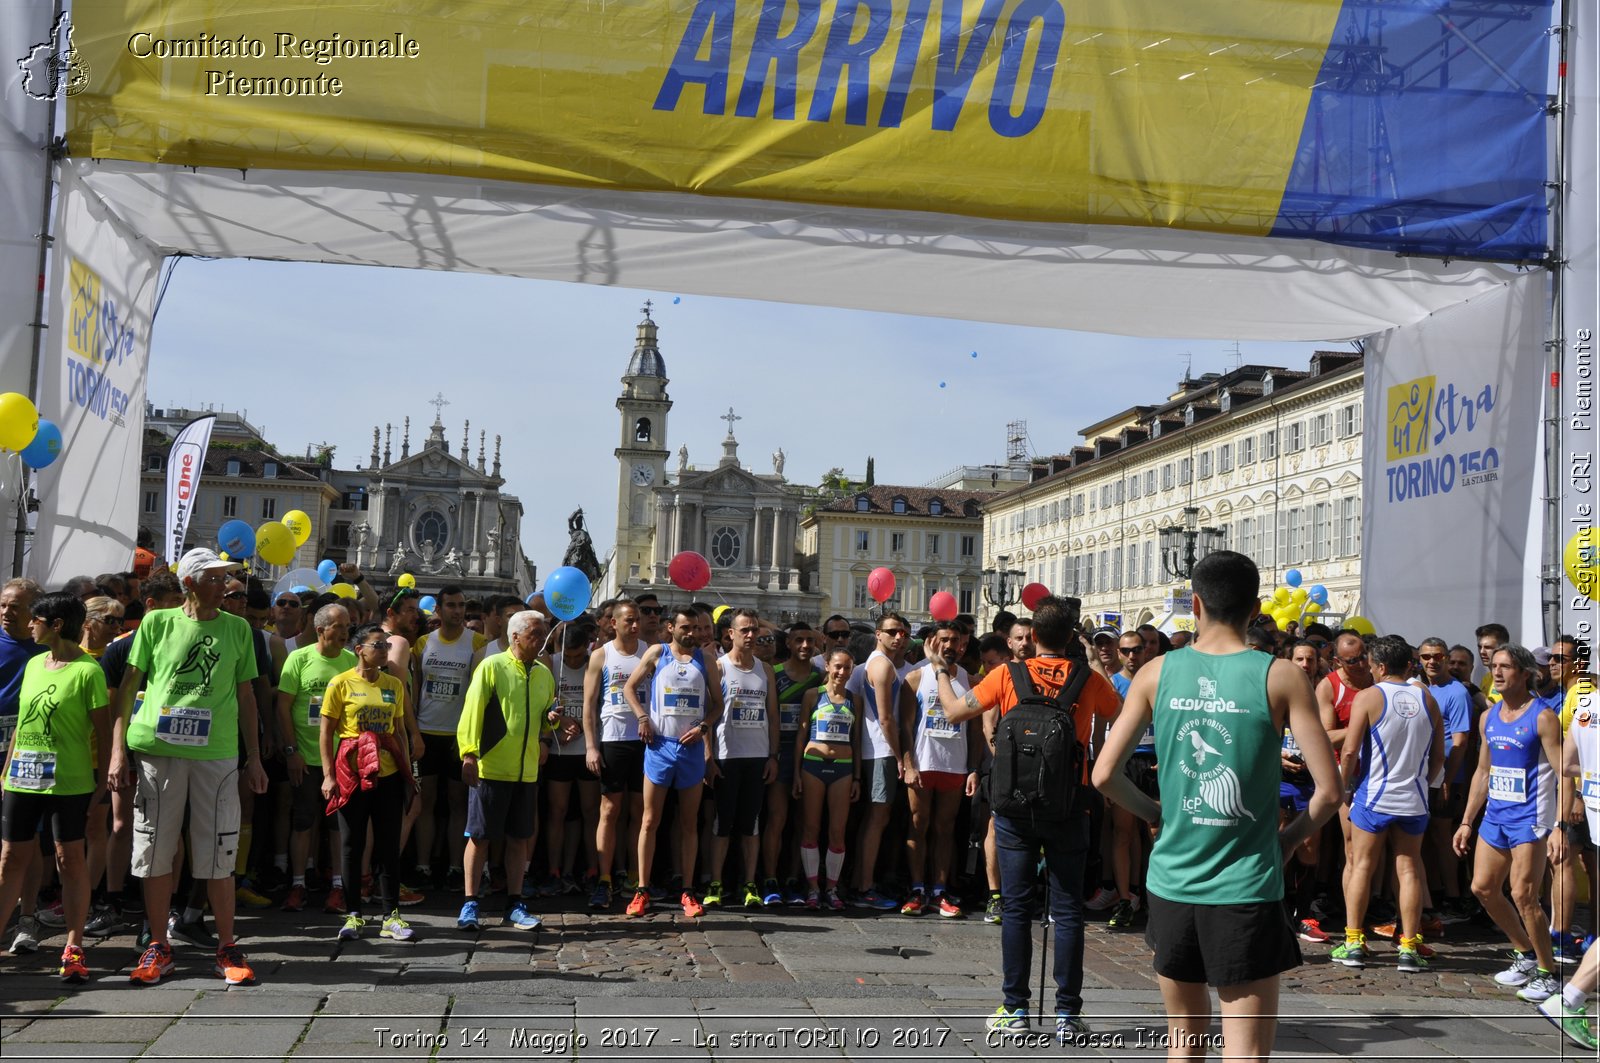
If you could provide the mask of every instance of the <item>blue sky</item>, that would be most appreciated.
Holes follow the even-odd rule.
[[[692,464],[715,464],[727,425],[717,418],[733,406],[742,463],[760,472],[771,472],[771,452],[783,448],[789,480],[814,484],[833,465],[859,476],[873,455],[878,482],[918,485],[957,465],[1002,461],[1007,421],[1025,420],[1034,453],[1059,453],[1078,442],[1080,429],[1132,404],[1160,402],[1173,390],[1190,358],[1195,375],[1236,365],[1234,344],[1214,341],[1153,340],[796,305],[487,276],[312,264],[187,259],[178,264],[155,323],[148,395],[157,407],[210,403],[244,411],[284,453],[303,453],[309,442],[333,442],[341,468],[367,463],[373,424],[399,423],[409,414],[414,446],[426,435],[436,391],[450,401],[443,415],[452,449],[459,449],[463,419],[470,419],[474,459],[479,430],[504,436],[502,473],[525,507],[523,547],[542,575],[561,562],[570,510],[583,506],[601,558],[612,547],[617,480],[618,396],[644,298],[652,299],[670,382],[669,450],[686,443]],[[1240,343],[1243,361],[1302,368],[1316,344]]]

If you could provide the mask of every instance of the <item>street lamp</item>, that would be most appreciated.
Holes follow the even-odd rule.
[[[981,579],[984,594],[989,603],[999,610],[1005,610],[1012,604],[1020,600],[1020,592],[1025,572],[1018,569],[1011,569],[1006,567],[1010,555],[996,555],[997,568],[982,570]]]
[[[1159,528],[1159,545],[1163,566],[1168,575],[1178,580],[1188,580],[1198,559],[1220,548],[1224,534],[1220,528],[1198,526],[1199,508],[1190,506],[1183,509],[1183,524]]]

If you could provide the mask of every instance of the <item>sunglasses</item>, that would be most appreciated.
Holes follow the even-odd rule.
[[[1549,661],[1552,663],[1566,663],[1571,659],[1569,656],[1561,654],[1549,654]]]
[[[1446,654],[1442,653],[1418,653],[1418,659],[1422,661],[1437,661],[1446,659]]]
[[[1363,657],[1352,658],[1348,659],[1336,656],[1334,659],[1337,664],[1347,667],[1352,668],[1368,665],[1367,659]]]
[[[909,630],[904,628],[896,628],[892,629],[879,629],[879,633],[893,637],[904,637],[909,635]]]
[[[302,604],[298,598],[286,598],[274,603],[281,608],[302,608]]]
[[[756,637],[755,642],[762,645],[774,645],[776,640],[774,636],[766,635]]]
[[[1129,655],[1143,651],[1144,647],[1142,645],[1135,647],[1119,647],[1118,650],[1119,654],[1124,655]]]
[[[360,648],[386,651],[389,647],[391,643],[389,639],[381,639],[383,640],[365,642],[361,644]]]
[[[640,606],[637,611],[642,615],[660,616],[664,610],[660,607],[648,607]]]
[[[234,592],[229,592],[224,595],[224,600],[245,600],[248,594],[244,591],[232,591]]]
[[[845,629],[829,631],[824,632],[825,637],[830,638],[848,638],[851,634],[851,629]]]

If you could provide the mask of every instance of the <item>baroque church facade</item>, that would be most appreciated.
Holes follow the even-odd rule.
[[[786,481],[782,449],[772,456],[773,472],[757,474],[740,460],[734,426],[742,418],[731,409],[723,418],[729,424],[718,462],[708,469],[691,465],[686,445],[678,448],[673,466],[667,429],[671,402],[666,369],[647,302],[616,404],[619,414],[617,522],[614,548],[604,581],[604,597],[655,592],[666,605],[693,600],[753,607],[772,622],[819,621],[823,595],[803,590],[796,542],[804,507],[812,501],[809,491]],[[691,594],[674,586],[667,571],[671,559],[681,551],[697,551],[711,563],[711,584]]]

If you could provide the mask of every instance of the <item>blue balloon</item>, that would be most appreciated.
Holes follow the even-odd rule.
[[[222,524],[218,532],[218,544],[233,560],[240,560],[253,556],[256,550],[256,536],[254,530],[246,521],[235,519]]]
[[[319,578],[322,582],[331,584],[338,573],[338,565],[330,559],[323,559],[318,565],[316,570]]]
[[[592,592],[591,582],[581,570],[571,566],[562,566],[551,573],[546,581],[543,591],[548,608],[559,620],[570,621],[579,615],[587,608]]]
[[[312,590],[309,586],[303,585],[296,585],[290,588],[290,592],[297,595],[312,593]]]
[[[32,442],[19,453],[24,463],[35,469],[42,469],[53,463],[60,454],[63,444],[62,434],[58,426],[46,419],[40,419],[36,435]]]
[[[420,609],[425,612],[433,612],[437,604],[436,599],[432,596],[423,596],[418,603]]]
[[[1286,571],[1284,575],[1284,580],[1287,585],[1292,588],[1297,588],[1301,585],[1303,577],[1299,570],[1291,568]]]
[[[1311,600],[1316,602],[1321,605],[1327,605],[1328,593],[1326,587],[1320,584],[1315,584],[1309,589],[1308,596]]]

